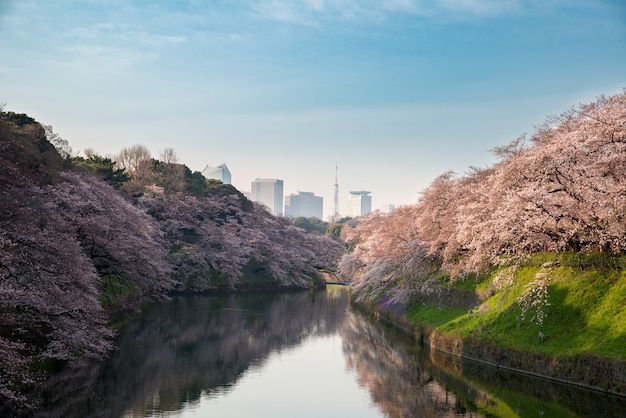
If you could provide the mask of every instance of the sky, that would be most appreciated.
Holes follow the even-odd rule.
[[[324,198],[324,217],[333,214],[334,184],[338,174],[340,214],[347,214],[348,190],[371,190],[373,209],[414,203],[435,177],[450,169],[462,175],[472,167],[486,167],[497,161],[488,150],[506,144],[525,133],[530,134],[549,117],[603,95],[619,94],[626,86],[626,2],[619,0],[179,0],[0,0],[0,101],[7,111],[26,113],[55,130],[78,154],[88,147],[107,157],[135,144],[147,145],[156,159],[164,148],[174,148],[180,161],[194,171],[225,163],[232,173],[232,184],[245,193],[255,178],[283,179],[285,195],[308,190]]]

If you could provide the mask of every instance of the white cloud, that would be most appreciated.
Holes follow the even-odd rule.
[[[378,22],[383,21],[395,15],[428,16],[435,18],[444,18],[452,14],[456,19],[460,16],[475,17],[491,17],[520,11],[526,5],[520,0],[437,0],[433,2],[424,0],[269,0],[265,0],[256,4],[252,9],[255,16],[260,19],[290,24],[311,26],[328,21]],[[535,2],[529,2],[530,7]]]
[[[419,1],[411,0],[387,0],[382,2],[381,3],[381,8],[388,11],[397,13],[401,12],[413,14],[423,14],[424,10]]]
[[[327,1],[325,0],[306,0],[306,2],[313,11],[319,12],[324,11],[327,5]]]
[[[520,10],[521,5],[519,0],[438,0],[438,5],[442,12],[446,12],[449,11],[464,14],[483,16],[489,16],[500,15],[504,13],[514,12]]]
[[[316,2],[305,1],[304,4],[297,2],[277,0],[270,0],[261,2],[253,7],[253,11],[256,16],[262,19],[275,21],[290,24],[312,25],[314,20],[310,18],[309,13],[311,9],[311,3],[322,3]]]
[[[135,42],[138,42],[144,45],[153,47],[157,47],[180,44],[185,43],[187,39],[186,36],[176,35],[166,35],[154,33],[143,31],[137,32],[129,32],[125,33],[121,36],[123,40],[124,39]]]

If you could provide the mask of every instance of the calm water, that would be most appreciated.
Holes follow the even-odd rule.
[[[626,400],[484,368],[435,353],[429,353],[403,334],[375,323],[349,307],[347,289],[331,286],[326,291],[275,294],[233,295],[214,297],[178,297],[166,303],[151,305],[138,317],[120,330],[116,350],[106,363],[68,371],[52,378],[45,394],[48,405],[42,415],[52,417],[418,417],[621,417],[626,416]]]

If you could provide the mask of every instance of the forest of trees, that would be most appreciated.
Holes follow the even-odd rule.
[[[551,117],[530,136],[522,136],[509,144],[492,150],[500,161],[490,167],[473,169],[461,176],[449,171],[441,174],[424,190],[416,204],[399,208],[390,214],[374,213],[361,219],[355,228],[344,231],[351,252],[341,259],[340,274],[352,279],[356,293],[362,298],[377,295],[383,289],[390,290],[391,297],[404,302],[417,292],[428,291],[430,282],[444,276],[453,280],[483,271],[489,266],[524,255],[550,251],[598,252],[621,253],[626,249],[626,91],[613,96],[599,98],[594,102],[577,106],[557,116]]]
[[[49,371],[69,363],[104,358],[113,346],[112,318],[137,309],[146,301],[166,298],[173,292],[205,291],[259,286],[308,288],[317,279],[321,269],[335,269],[343,249],[339,241],[323,234],[306,232],[286,219],[276,218],[264,208],[252,203],[232,186],[209,180],[178,163],[173,149],[165,149],[160,160],[152,158],[146,147],[136,145],[123,150],[112,159],[86,149],[84,157],[74,156],[69,145],[48,126],[43,126],[27,115],[1,111],[0,116],[0,413],[35,407],[37,402],[29,395]]]

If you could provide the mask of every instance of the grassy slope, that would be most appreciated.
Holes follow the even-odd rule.
[[[565,266],[561,265],[550,269],[551,280],[548,290],[548,305],[544,309],[546,316],[542,326],[531,321],[535,311],[529,311],[524,321],[519,321],[522,311],[517,301],[529,284],[535,280],[538,273],[544,273],[548,270],[535,266],[522,267],[516,272],[512,285],[497,292],[485,300],[484,305],[473,309],[471,313],[464,309],[448,309],[416,303],[407,314],[409,321],[428,324],[443,332],[466,337],[507,348],[514,348],[519,350],[543,352],[556,357],[586,353],[626,360],[626,268],[611,269],[586,266],[582,268]],[[495,271],[487,276],[455,285],[467,291],[485,292],[499,272]],[[546,335],[542,343],[539,334],[541,330]]]

